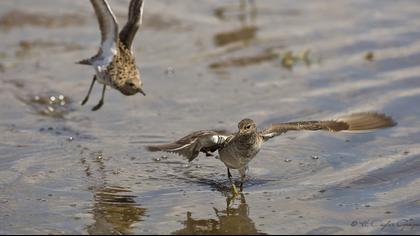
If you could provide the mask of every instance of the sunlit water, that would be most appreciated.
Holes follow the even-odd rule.
[[[420,111],[418,104],[420,100],[420,6],[417,1],[177,1],[146,1],[144,23],[134,42],[135,52],[147,95],[126,97],[114,90],[107,89],[104,106],[96,113],[89,110],[99,101],[101,86],[95,87],[89,102],[84,107],[79,104],[87,91],[93,72],[92,68],[73,63],[96,53],[100,36],[92,8],[87,1],[42,0],[28,7],[28,1],[0,1],[0,234],[57,234],[61,233],[106,234],[252,234],[297,233],[301,234],[368,233],[420,233],[420,147]],[[234,132],[238,121],[247,117],[254,119],[261,129],[273,122],[300,120],[327,119],[359,111],[380,111],[392,116],[398,123],[397,127],[363,134],[308,132],[290,132],[267,143],[252,163],[243,195],[231,200],[224,164],[215,158],[202,156],[190,164],[180,156],[146,152],[144,146],[173,140],[197,129],[228,129]],[[125,22],[128,0],[110,2],[121,25]]]

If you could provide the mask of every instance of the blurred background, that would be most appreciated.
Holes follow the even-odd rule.
[[[99,101],[101,86],[95,87],[86,106],[79,105],[88,90],[94,70],[74,63],[97,53],[100,40],[99,26],[89,1],[41,0],[2,0],[0,6],[0,234],[283,234],[420,233],[420,146],[420,79],[420,4],[416,1],[262,1],[146,0],[142,26],[134,41],[134,50],[147,96],[124,96],[116,90],[108,89],[103,107],[94,113],[90,109]],[[238,120],[252,117],[261,129],[273,122],[335,118],[342,115],[363,111],[377,111],[391,115],[399,125],[389,129],[360,134],[316,132],[291,132],[270,141],[252,162],[244,193],[229,205],[229,185],[223,163],[213,157],[201,156],[190,164],[180,156],[146,152],[143,146],[171,141],[195,130],[224,128],[235,132]],[[109,0],[121,29],[127,18],[128,0]]]

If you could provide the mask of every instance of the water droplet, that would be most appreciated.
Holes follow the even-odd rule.
[[[57,97],[61,100],[64,100],[65,96],[64,98],[64,95],[59,95],[59,97]]]
[[[102,155],[98,155],[97,158],[98,159],[102,159],[103,158]]]
[[[36,96],[34,97],[35,101],[39,101],[40,99],[40,97],[38,96]]]
[[[197,163],[196,168],[202,168],[202,166],[198,164]]]
[[[185,168],[189,168],[190,166],[190,164],[184,164],[183,167]]]
[[[162,160],[158,157],[153,159],[155,162],[160,162]]]
[[[314,156],[313,154],[312,159],[317,160],[319,159],[319,156],[315,155]]]
[[[163,155],[162,154],[161,159],[164,160],[168,159],[168,156],[167,155]]]
[[[171,76],[175,74],[175,69],[172,67],[170,66],[166,68],[165,73],[167,76]]]
[[[52,101],[53,103],[56,99],[56,97],[52,96],[50,98],[51,103]]]
[[[286,163],[291,162],[291,159],[286,159],[284,160]]]

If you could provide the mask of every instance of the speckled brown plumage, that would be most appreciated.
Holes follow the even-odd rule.
[[[113,60],[107,68],[107,72],[109,73],[111,85],[112,86],[117,89],[123,89],[124,85],[128,82],[136,83],[140,76],[139,72],[135,63],[135,59],[130,50],[125,47],[119,40],[118,43],[118,53],[114,56]]]
[[[101,44],[98,53],[94,56],[88,59],[82,60],[77,63],[94,67],[96,73],[93,77],[89,90],[85,98],[81,104],[84,105],[88,100],[93,87],[96,81],[103,84],[102,95],[99,103],[91,110],[97,110],[104,104],[104,95],[106,90],[106,86],[110,86],[127,96],[134,95],[138,93],[145,94],[142,88],[142,83],[139,70],[136,65],[132,47],[134,37],[139,28],[141,23],[144,1],[142,0],[131,0],[129,5],[128,20],[121,32],[118,35],[118,25],[115,16],[106,0],[90,0],[96,14],[101,34]]]

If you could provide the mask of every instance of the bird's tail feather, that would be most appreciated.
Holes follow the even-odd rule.
[[[87,58],[89,59],[84,59],[77,62],[76,63],[76,64],[87,65],[92,65],[92,58]]]

